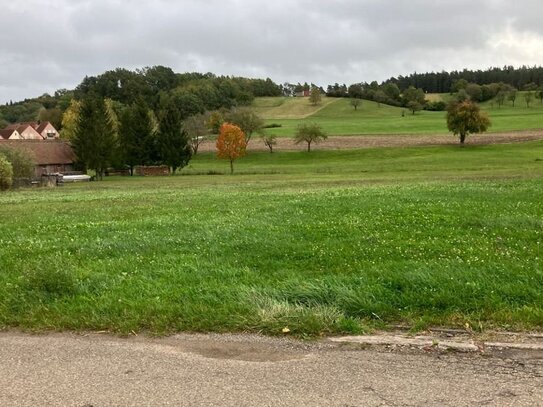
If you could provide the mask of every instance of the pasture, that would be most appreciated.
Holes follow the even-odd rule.
[[[372,328],[404,323],[417,329],[432,325],[455,327],[525,329],[543,329],[543,142],[521,144],[459,147],[455,146],[302,152],[252,153],[235,163],[236,174],[228,176],[228,162],[218,160],[211,154],[199,154],[178,176],[158,178],[114,177],[102,181],[46,190],[20,190],[0,194],[0,329],[14,327],[31,330],[103,330],[120,333],[141,332],[163,334],[181,331],[239,331],[282,335],[284,327],[297,336],[366,332]]]
[[[294,134],[299,123],[308,121],[318,123],[330,135],[407,134],[448,134],[445,118],[445,112],[419,111],[413,115],[406,108],[390,106],[369,101],[362,100],[356,111],[351,105],[349,99],[339,98],[324,98],[320,105],[312,106],[307,98],[257,98],[254,103],[255,111],[266,119],[267,124],[280,124],[282,127],[266,129],[267,133],[288,137]],[[538,129],[543,129],[543,104],[535,99],[527,109],[523,96],[525,92],[518,92],[515,108],[508,102],[501,108],[491,101],[480,104],[482,109],[487,112],[492,122],[489,132],[505,132]],[[431,99],[436,100],[440,96],[432,93]],[[441,95],[446,100],[449,95]]]

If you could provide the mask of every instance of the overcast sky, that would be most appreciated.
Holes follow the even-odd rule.
[[[62,88],[74,88],[85,75],[96,75],[117,67],[132,69],[156,65],[170,66],[176,72],[199,71],[225,75],[270,78],[277,82],[313,82],[320,85],[378,80],[409,73],[509,65],[543,65],[543,2],[539,0],[365,0],[152,0],[0,0],[0,103],[36,96]]]

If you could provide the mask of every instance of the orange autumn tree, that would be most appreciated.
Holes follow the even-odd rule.
[[[216,142],[217,153],[217,157],[230,160],[230,164],[231,174],[233,174],[233,163],[237,158],[242,157],[246,154],[246,148],[247,144],[245,139],[245,135],[239,127],[230,123],[223,123],[220,128],[219,135]]]

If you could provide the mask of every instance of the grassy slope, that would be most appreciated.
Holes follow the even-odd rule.
[[[0,239],[0,326],[16,326],[37,329],[105,329],[122,332],[145,330],[160,333],[182,330],[243,330],[279,333],[287,325],[295,335],[358,331],[377,324],[401,322],[422,326],[430,324],[543,328],[543,205],[543,142],[524,145],[363,150],[304,153],[252,154],[236,163],[237,176],[186,175],[167,178],[113,178],[101,183],[70,185],[58,189],[17,191],[0,195],[1,234]],[[229,169],[210,154],[197,156],[185,173],[198,173]]]
[[[264,109],[260,108],[259,113],[266,118],[267,123],[276,123],[281,124],[282,128],[268,129],[268,133],[283,136],[289,136],[293,135],[298,124],[305,121],[315,122],[321,125],[326,132],[331,135],[395,134],[443,134],[447,132],[444,112],[432,112],[422,111],[412,115],[406,109],[384,105],[378,106],[375,102],[363,101],[361,106],[355,111],[347,99],[326,99],[320,110],[316,110],[314,114],[308,114],[313,108],[306,98],[291,99],[278,107],[272,107],[277,100],[285,100],[285,98],[264,98],[265,102],[257,100],[256,104],[263,103],[268,107]],[[482,108],[489,114],[492,124],[490,131],[499,132],[543,128],[543,104],[536,100],[529,109],[524,103],[523,92],[519,92],[515,108],[509,104],[500,108],[488,102],[481,104]],[[298,110],[304,108],[305,116],[297,115]],[[291,117],[287,117],[289,107],[293,108]]]
[[[324,97],[319,105],[314,105],[310,104],[308,98],[269,97],[262,97],[260,98],[256,98],[253,104],[253,107],[258,114],[267,119],[301,119],[312,115],[318,111],[326,107],[330,104],[337,101],[336,99]]]

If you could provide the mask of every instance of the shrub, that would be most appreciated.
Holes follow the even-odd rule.
[[[427,103],[424,109],[428,111],[445,111],[447,106],[445,102],[443,101],[433,101]]]
[[[30,153],[20,150],[12,148],[2,146],[0,149],[0,153],[11,163],[13,171],[13,178],[15,179],[32,178],[34,173],[34,165],[33,160]]]
[[[0,154],[0,190],[6,190],[10,188],[13,182],[13,169],[11,164],[6,157]]]
[[[263,128],[278,128],[282,127],[282,125],[277,123],[269,123],[271,124],[264,125]]]

